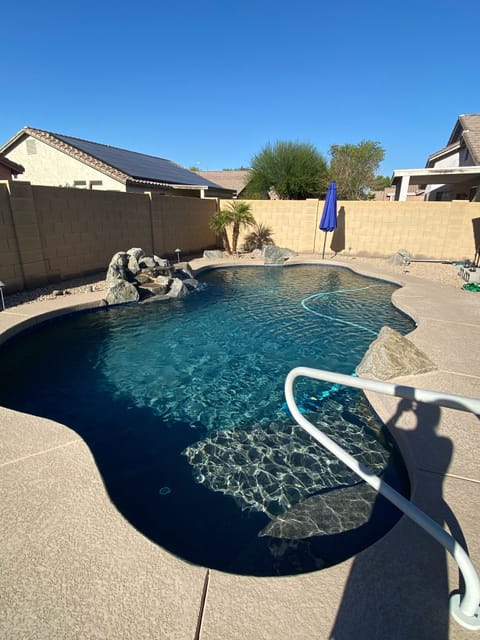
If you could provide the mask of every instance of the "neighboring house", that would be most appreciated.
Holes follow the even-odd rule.
[[[382,190],[370,192],[374,194],[373,200],[378,201],[391,201],[395,200],[396,191],[395,187],[386,187]],[[406,200],[413,201],[424,200],[425,191],[417,185],[410,185],[407,195]]]
[[[24,167],[10,160],[4,156],[0,154],[0,180],[11,180],[15,178],[20,174],[24,173]]]
[[[218,184],[227,189],[233,190],[235,193],[234,198],[242,198],[242,193],[246,186],[250,174],[249,170],[224,170],[222,171],[201,171],[195,172],[199,175]]]
[[[471,201],[480,199],[480,114],[460,115],[451,134],[446,147],[439,150],[430,155],[424,169],[417,169],[395,170],[392,179],[392,183],[396,188],[395,200],[406,200],[412,185],[422,185],[425,189],[425,200],[447,200],[462,199]]]
[[[153,156],[29,127],[25,127],[21,130],[0,148],[0,154],[4,154],[8,160],[22,164],[25,168],[23,179],[35,185],[66,186],[89,189],[111,190],[130,192],[141,192],[156,191],[166,195],[201,197],[232,197],[233,191],[225,188],[169,160]]]

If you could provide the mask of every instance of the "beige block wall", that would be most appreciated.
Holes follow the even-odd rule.
[[[209,229],[209,221],[217,209],[217,201],[213,199],[203,199],[195,198],[162,196],[152,191],[150,195],[152,206],[152,223],[154,250],[157,255],[168,254],[174,254],[176,248],[180,248],[183,255],[214,246],[216,241],[215,234]]]
[[[24,289],[24,280],[19,251],[10,205],[10,195],[7,183],[0,183],[0,280],[7,284],[6,291]]]
[[[415,258],[453,259],[473,258],[475,252],[472,219],[480,217],[480,204],[465,201],[433,202],[412,201],[408,202],[338,201],[338,228],[336,232],[327,234],[326,255],[344,251],[353,255],[388,257],[400,249],[407,249]],[[296,251],[322,253],[325,234],[318,229],[323,209],[323,202],[314,200],[298,201],[252,201],[247,201],[257,222],[265,224],[272,229],[275,244],[291,248]],[[219,205],[223,208],[228,201],[222,200]],[[240,242],[248,230],[241,233]]]
[[[93,272],[106,270],[113,254],[134,247],[141,247],[148,253],[175,256],[176,247],[182,249],[182,258],[187,253],[199,252],[215,245],[215,236],[209,227],[209,219],[217,209],[217,200],[163,196],[157,193],[144,194],[83,190],[32,185],[27,182],[0,182],[0,279],[7,283],[6,293]]]
[[[36,209],[34,204],[32,188],[30,184],[25,182],[7,182],[7,188],[9,193],[10,209],[13,223],[21,270],[25,286],[32,288],[46,284],[48,280],[47,271],[42,245]]]
[[[30,185],[27,181],[0,182],[0,279],[7,283],[7,293],[91,272],[106,270],[113,253],[137,246],[161,256],[174,255],[175,249],[180,248],[183,256],[214,246],[216,239],[209,226],[211,216],[228,201],[182,197],[163,196],[157,193],[144,194],[83,190]],[[453,259],[473,258],[475,249],[472,220],[480,218],[480,203],[455,202],[338,202],[338,231],[327,235],[326,257],[342,251],[355,255],[387,257],[404,247],[416,258]],[[276,244],[300,252],[321,254],[325,234],[318,229],[324,202],[307,200],[303,201],[249,201],[255,219],[270,227]]]
[[[141,247],[147,252],[152,252],[150,211],[149,197],[141,194],[130,194],[110,191],[108,192],[37,186],[32,187],[49,279],[52,281],[102,269],[106,269],[111,258],[114,253],[134,247]]]
[[[26,170],[22,175],[22,181],[27,181],[34,185],[54,186],[56,187],[73,186],[76,180],[85,180],[88,187],[89,181],[101,181],[102,185],[94,185],[95,190],[106,190],[125,191],[125,185],[101,172],[82,163],[68,155],[54,148],[42,141],[29,137],[20,142],[16,147],[6,154],[9,159],[23,166]],[[35,151],[34,155],[28,151],[27,142],[34,143]]]

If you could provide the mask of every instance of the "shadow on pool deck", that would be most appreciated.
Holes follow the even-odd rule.
[[[389,553],[388,557],[367,551],[354,560],[337,614],[331,637],[340,640],[356,637],[367,637],[369,633],[374,637],[382,633],[385,638],[393,637],[400,624],[405,638],[432,638],[443,640],[448,639],[448,586],[447,567],[444,549],[439,545],[430,549],[428,537],[424,547],[420,544],[413,554],[405,558],[405,551],[400,548],[395,554]],[[404,399],[400,401],[396,412],[386,425],[394,438],[398,437],[396,426],[402,414],[411,412],[417,424],[407,433],[407,446],[413,450],[424,447],[417,447],[418,438],[428,442],[435,455],[438,471],[432,478],[429,493],[429,502],[435,505],[435,514],[431,514],[439,524],[445,523],[454,537],[465,547],[465,540],[455,516],[444,501],[442,487],[443,475],[449,467],[454,447],[449,437],[437,437],[435,433],[440,421],[440,407],[412,402]],[[412,559],[424,585],[416,582],[416,593],[406,594],[409,599],[413,596],[416,603],[421,602],[422,614],[413,619],[404,615],[405,598],[401,610],[397,609],[398,596],[402,591],[402,575]],[[371,628],[372,621],[363,614],[370,606],[376,609],[375,631]],[[435,591],[430,595],[429,583],[437,585]],[[402,523],[408,527],[409,522]]]
[[[304,640],[308,638],[344,640],[464,639],[479,636],[460,627],[448,614],[448,595],[460,586],[457,566],[444,549],[405,517],[380,541],[353,559],[326,570],[294,577],[256,578],[210,571],[203,605],[206,571],[176,558],[135,531],[110,503],[89,450],[76,434],[53,422],[0,408],[2,439],[0,477],[3,494],[2,521],[0,525],[2,612],[0,634],[10,640],[33,637],[43,640],[71,638],[152,638],[218,640]],[[439,411],[370,393],[368,399],[396,437],[412,477],[412,501],[449,529],[461,544],[464,535],[474,565],[480,566],[480,528],[477,515],[480,475],[478,460],[480,433],[478,417],[444,408]],[[395,293],[394,302],[417,321],[418,328],[409,338],[439,365],[438,372],[402,379],[401,383],[480,398],[477,346],[480,342],[480,296],[431,284],[405,275],[400,278],[406,286]],[[59,301],[27,305],[8,314],[0,313],[0,332],[52,308],[58,311]],[[91,295],[62,301],[62,305],[91,300]],[[366,275],[382,275],[370,268]]]

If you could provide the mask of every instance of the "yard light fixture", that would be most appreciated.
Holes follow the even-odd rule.
[[[5,287],[6,286],[4,282],[0,280],[0,297],[2,306],[2,310],[5,310],[5,305],[3,291],[3,287]]]
[[[182,249],[178,248],[174,250],[177,255],[177,263],[181,262],[180,261],[180,254],[181,250]]]

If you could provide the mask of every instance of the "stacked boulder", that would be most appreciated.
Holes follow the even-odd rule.
[[[125,252],[118,252],[111,258],[106,277],[106,282],[108,290],[105,300],[109,305],[131,302],[135,302],[153,298],[179,298],[187,295],[198,287],[198,281],[193,277],[193,273],[189,264],[177,265],[172,265],[168,259],[160,258],[155,255],[148,255],[140,248],[132,248]]]

